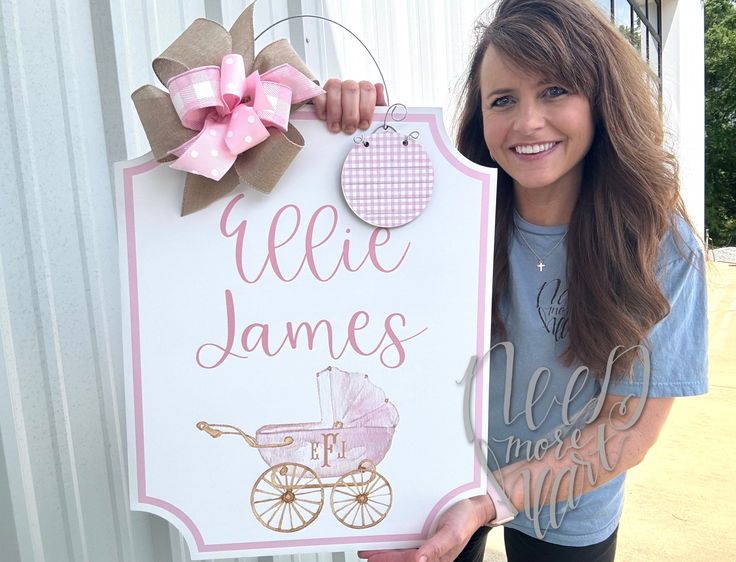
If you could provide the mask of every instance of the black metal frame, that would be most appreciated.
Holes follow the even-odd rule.
[[[639,6],[635,4],[636,0],[627,0],[630,8],[630,28],[634,30],[635,16],[642,22],[646,29],[646,46],[640,49],[648,64],[651,60],[650,45],[650,37],[655,41],[657,53],[657,75],[661,83],[662,73],[662,48],[661,31],[662,27],[661,14],[661,0],[653,0],[656,14],[650,14],[650,0],[644,0],[644,10]],[[615,0],[610,0],[610,8],[611,20],[615,21],[616,15],[615,4]]]

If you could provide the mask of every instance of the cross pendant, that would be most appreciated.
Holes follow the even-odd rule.
[[[537,269],[538,268],[540,272],[542,272],[545,266],[546,266],[542,260],[540,260],[537,265]]]

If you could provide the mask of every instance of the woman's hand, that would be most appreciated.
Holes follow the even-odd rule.
[[[341,81],[337,79],[329,79],[322,88],[327,92],[313,99],[317,115],[320,119],[325,120],[330,131],[334,133],[342,131],[350,135],[359,128],[365,130],[370,126],[375,105],[386,105],[383,85],[379,83],[373,84],[367,81],[356,82],[351,80]]]
[[[358,556],[372,562],[452,562],[464,548],[475,531],[495,516],[495,511],[489,497],[484,495],[462,500],[450,507],[442,516],[435,532],[419,549],[372,551],[360,551]]]

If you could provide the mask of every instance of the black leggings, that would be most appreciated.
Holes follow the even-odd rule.
[[[617,529],[613,532],[611,536],[599,543],[583,547],[563,546],[543,541],[510,528],[504,528],[504,541],[508,562],[613,562],[615,558]],[[456,559],[456,562],[482,562],[484,553],[487,534],[492,528],[482,526],[471,538],[466,546]]]

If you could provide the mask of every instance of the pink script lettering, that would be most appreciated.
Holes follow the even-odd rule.
[[[269,269],[282,281],[287,283],[296,279],[305,270],[320,282],[327,282],[334,278],[342,268],[354,274],[369,262],[377,271],[391,273],[399,268],[407,256],[411,243],[407,243],[398,259],[394,259],[393,263],[386,263],[388,258],[379,255],[379,250],[389,244],[391,235],[387,229],[375,228],[369,238],[361,259],[351,258],[351,240],[347,236],[343,241],[339,256],[328,256],[322,247],[334,236],[338,226],[338,209],[331,205],[323,205],[313,212],[306,227],[302,230],[302,212],[298,206],[291,204],[281,207],[275,214],[270,225],[265,256],[255,257],[255,251],[251,247],[246,248],[248,219],[241,220],[234,228],[231,223],[231,218],[240,200],[244,198],[244,193],[233,198],[223,211],[220,222],[220,233],[227,238],[235,238],[235,264],[240,278],[247,284],[254,284],[260,281]],[[279,259],[279,254],[288,247],[293,254],[295,246],[302,252],[302,258],[297,266],[288,271]],[[327,233],[320,237],[316,233],[320,224],[327,226]],[[260,262],[256,273],[253,265]],[[344,231],[350,235],[350,228]]]
[[[342,344],[337,342],[332,324],[324,318],[313,323],[305,322],[296,323],[289,321],[282,330],[275,330],[269,324],[253,322],[240,331],[236,324],[236,314],[232,291],[225,289],[225,300],[227,332],[225,345],[213,342],[202,344],[196,352],[196,361],[202,368],[211,369],[218,367],[229,357],[246,359],[249,353],[260,352],[272,358],[286,348],[295,349],[302,346],[310,350],[314,349],[318,339],[324,342],[331,357],[336,360],[343,356],[348,349],[362,356],[378,355],[379,361],[387,368],[392,369],[400,367],[406,359],[406,352],[403,344],[425,332],[427,328],[400,338],[399,331],[407,325],[405,316],[400,313],[391,313],[383,320],[383,334],[369,342],[359,336],[359,332],[369,326],[371,318],[367,312],[360,310],[354,313],[350,318]],[[210,357],[214,351],[215,357]]]

